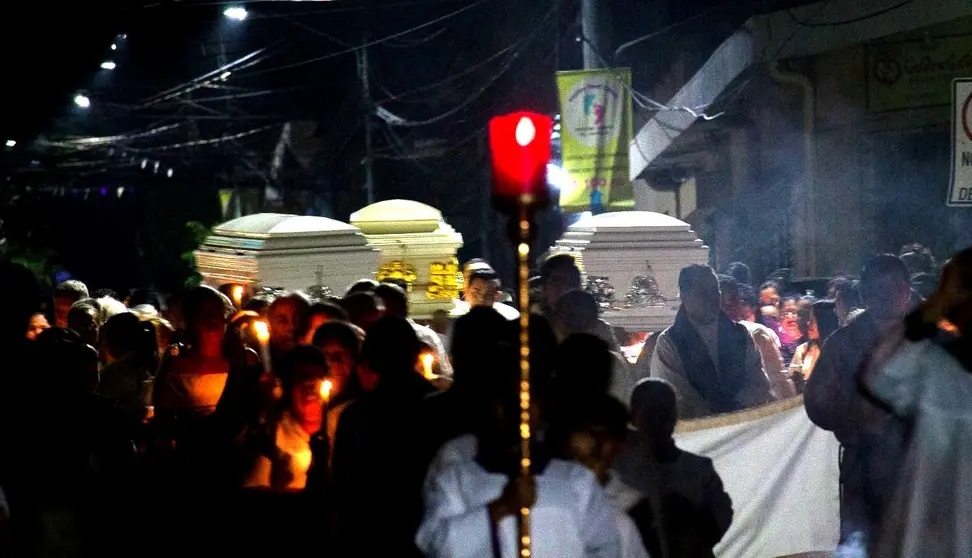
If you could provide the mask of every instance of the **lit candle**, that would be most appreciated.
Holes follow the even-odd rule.
[[[233,302],[238,310],[242,308],[242,300],[244,292],[244,287],[241,285],[235,285],[232,289],[231,293]]]
[[[423,373],[426,379],[431,380],[435,380],[438,376],[434,373],[433,369],[436,359],[435,355],[431,353],[423,353],[420,358],[423,366]]]
[[[322,400],[325,405],[329,404],[331,396],[331,392],[333,388],[333,384],[331,380],[327,379],[322,381],[319,392]]]
[[[319,394],[322,400],[321,419],[320,433],[327,438],[328,432],[327,428],[328,424],[328,419],[329,405],[333,388],[333,382],[329,379],[324,379],[321,383],[319,390]]]
[[[260,346],[260,355],[263,362],[264,369],[266,372],[270,372],[272,367],[271,362],[269,345],[270,335],[269,326],[266,321],[259,320],[253,322],[253,329]]]

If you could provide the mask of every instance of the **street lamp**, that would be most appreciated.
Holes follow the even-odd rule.
[[[106,61],[101,63],[100,67],[105,70],[114,70],[116,67],[116,63],[112,61]]]
[[[223,13],[225,17],[233,20],[240,21],[245,20],[248,14],[246,9],[242,7],[237,6],[233,6],[225,9]]]
[[[90,98],[83,94],[77,94],[74,98],[74,103],[79,107],[85,109],[89,108],[91,104]]]

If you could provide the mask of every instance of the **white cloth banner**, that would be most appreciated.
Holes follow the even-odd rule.
[[[712,418],[680,422],[675,438],[681,449],[711,458],[733,503],[734,515],[731,527],[714,550],[717,557],[771,558],[818,551],[834,551],[839,540],[839,499],[838,444],[833,435],[813,425],[806,414],[800,397],[760,408]]]

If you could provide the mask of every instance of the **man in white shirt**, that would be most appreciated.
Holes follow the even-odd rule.
[[[738,411],[772,401],[770,384],[763,369],[761,357],[752,336],[744,326],[733,322],[721,309],[721,295],[716,274],[708,265],[693,265],[682,269],[679,275],[679,286],[682,303],[673,325],[660,334],[650,367],[652,376],[668,381],[676,391],[680,418],[688,419]]]
[[[520,315],[518,310],[507,304],[499,302],[502,295],[501,290],[502,285],[499,275],[484,260],[473,260],[464,270],[464,300],[458,301],[450,315],[454,318],[464,315],[473,307],[484,306],[492,308],[509,321],[518,320]]]

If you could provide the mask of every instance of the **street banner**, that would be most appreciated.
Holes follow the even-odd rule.
[[[808,418],[800,396],[754,409],[702,419],[679,422],[675,436],[676,443],[681,449],[710,458],[732,500],[734,515],[730,528],[714,550],[715,557],[735,557],[768,558],[823,551],[832,552],[838,544],[840,523],[839,502],[838,442],[832,434],[817,427]]]
[[[632,129],[630,86],[632,72],[627,68],[557,72],[557,78],[561,115],[561,139],[562,167],[571,178],[560,188],[560,206],[566,212],[630,210],[634,208],[633,188],[629,179],[629,147]]]
[[[947,205],[957,207],[972,207],[972,78],[954,79],[952,87],[953,106],[952,125],[952,163],[951,182],[948,194]]]
[[[235,190],[233,189],[219,189],[219,196],[222,213],[223,218],[226,219],[230,218],[229,212],[229,206],[234,194]]]

